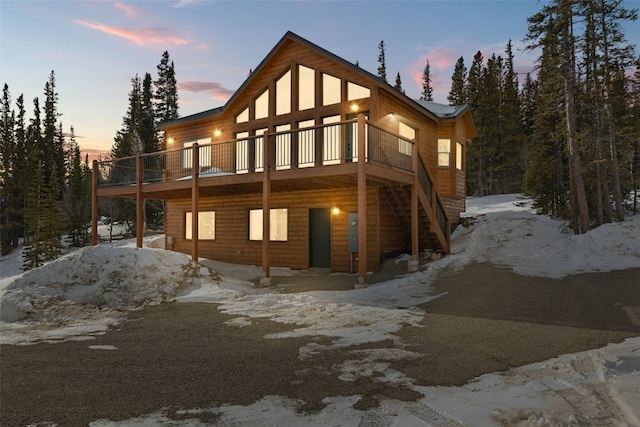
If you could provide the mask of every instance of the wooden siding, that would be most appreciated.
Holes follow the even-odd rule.
[[[309,223],[309,209],[340,207],[340,213],[331,217],[331,252],[332,271],[348,272],[350,268],[347,237],[348,230],[347,213],[357,211],[357,199],[356,188],[325,191],[294,192],[285,194],[277,193],[271,194],[271,209],[284,208],[288,209],[288,240],[284,242],[271,241],[270,245],[272,265],[301,269],[309,269],[309,249],[308,245]],[[216,240],[200,240],[199,245],[200,256],[230,263],[261,265],[262,242],[248,240],[249,210],[262,208],[262,196],[257,194],[240,197],[204,197],[199,200],[199,211],[216,211]],[[402,250],[409,247],[409,236],[406,230],[402,230],[387,206],[380,206],[377,187],[371,185],[367,190],[368,252],[368,270],[375,271],[380,268],[380,253]],[[166,235],[173,238],[173,246],[166,248],[189,254],[191,249],[191,241],[185,239],[185,213],[191,211],[191,199],[166,201]],[[358,265],[357,260],[354,264],[355,272]]]

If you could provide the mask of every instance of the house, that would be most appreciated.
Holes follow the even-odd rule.
[[[288,31],[224,106],[161,124],[167,146],[166,151],[94,163],[93,204],[93,244],[97,244],[97,201],[99,197],[125,197],[136,198],[138,223],[142,223],[144,199],[164,200],[166,249],[233,263],[263,266],[265,283],[269,282],[271,265],[296,269],[327,268],[337,272],[357,272],[361,283],[366,283],[366,272],[378,270],[385,256],[409,250],[413,257],[412,268],[417,268],[418,253],[426,248],[446,254],[450,251],[450,233],[465,208],[465,146],[477,134],[467,106],[450,106],[413,100],[361,68]],[[138,227],[137,244],[142,245],[142,227]]]

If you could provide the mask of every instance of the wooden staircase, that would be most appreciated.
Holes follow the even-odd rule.
[[[418,245],[420,251],[430,249],[437,252],[450,253],[450,223],[436,189],[421,159],[419,159],[419,166],[418,175],[419,179],[418,194]],[[381,200],[389,206],[399,224],[410,234],[411,230],[411,185],[387,185],[379,187]]]

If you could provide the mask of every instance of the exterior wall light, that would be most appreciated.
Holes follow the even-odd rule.
[[[353,103],[351,106],[351,111],[355,112],[359,111],[359,105],[357,103]]]
[[[214,136],[216,137],[220,137],[222,133],[223,132],[219,129],[215,129],[214,132]]]
[[[331,211],[332,215],[337,215],[341,213],[341,211],[340,207],[336,205],[337,206],[333,206]]]

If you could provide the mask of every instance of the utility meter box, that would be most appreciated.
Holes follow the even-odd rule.
[[[359,252],[358,249],[358,212],[349,212],[348,215],[348,251],[351,253],[355,253]]]

